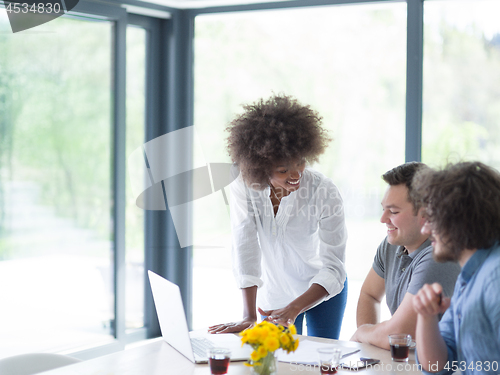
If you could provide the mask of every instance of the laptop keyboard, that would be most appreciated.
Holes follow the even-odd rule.
[[[191,338],[191,340],[193,351],[196,355],[200,357],[205,358],[207,357],[207,349],[214,347],[214,344],[209,340],[205,338],[201,337],[199,338]]]

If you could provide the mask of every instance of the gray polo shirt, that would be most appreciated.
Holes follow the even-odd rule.
[[[404,299],[406,292],[415,295],[424,284],[431,284],[438,281],[443,287],[443,292],[444,296],[452,296],[456,279],[461,270],[459,264],[454,262],[438,263],[432,258],[432,250],[431,241],[427,240],[415,251],[407,256],[403,246],[396,246],[389,244],[386,237],[383,242],[379,245],[373,264],[373,268],[376,273],[385,280],[386,301],[392,315],[397,309]]]

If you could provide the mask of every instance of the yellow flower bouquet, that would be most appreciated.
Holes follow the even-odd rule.
[[[275,351],[280,348],[284,350],[288,353],[295,351],[299,345],[299,341],[296,337],[296,329],[293,324],[286,328],[280,325],[275,325],[267,321],[263,321],[258,324],[240,333],[241,337],[242,345],[247,344],[253,348],[250,359],[246,365],[251,366],[254,374],[263,375],[271,375],[276,373],[276,362]]]

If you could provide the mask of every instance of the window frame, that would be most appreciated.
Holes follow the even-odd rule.
[[[125,327],[125,179],[126,157],[125,153],[126,57],[126,31],[129,24],[147,29],[146,72],[146,141],[167,133],[193,124],[194,108],[194,84],[193,63],[194,25],[196,16],[204,14],[324,6],[346,5],[370,3],[374,0],[299,0],[187,9],[181,9],[133,0],[111,0],[107,2],[80,0],[76,7],[65,16],[91,19],[105,19],[113,22],[112,89],[113,100],[112,107],[112,148],[113,232],[114,247],[113,251],[115,300],[114,305],[115,320],[113,326],[114,343],[74,353],[79,358],[86,359],[118,350],[131,342],[161,335],[146,273],[145,282],[144,328],[127,331]],[[189,326],[192,322],[192,248],[180,249],[171,216],[168,211],[147,211],[145,217],[145,269],[157,272],[180,286]],[[420,161],[422,144],[423,20],[424,0],[407,0],[407,48],[405,150],[405,161]],[[148,14],[148,16],[132,14],[132,12]],[[395,0],[378,0],[383,2]]]
[[[374,2],[370,0],[299,0],[268,3],[220,6],[192,9],[179,9],[129,0],[116,3],[126,7],[141,9],[139,13],[146,14],[163,13],[171,17],[158,18],[128,13],[125,10],[81,0],[74,12],[80,12],[107,17],[115,21],[115,90],[124,90],[116,96],[114,106],[115,145],[114,154],[115,158],[114,169],[115,217],[120,219],[115,222],[115,311],[116,316],[115,335],[118,341],[129,343],[140,339],[156,337],[161,335],[148,280],[145,272],[145,328],[126,332],[124,319],[125,309],[124,300],[125,268],[124,239],[124,174],[125,162],[124,155],[125,139],[124,135],[125,89],[125,66],[116,61],[125,58],[125,35],[127,24],[138,26],[147,29],[146,74],[146,141],[175,130],[192,125],[194,113],[194,82],[193,65],[194,25],[196,16],[204,14],[307,7],[364,4]],[[154,271],[179,285],[183,300],[189,328],[192,324],[192,248],[180,248],[171,216],[168,211],[145,211],[145,269]],[[407,45],[406,122],[405,161],[421,161],[423,40],[423,0],[407,0]],[[390,0],[379,0],[383,2],[405,2]]]
[[[113,90],[114,94],[113,111],[113,191],[114,205],[113,210],[114,228],[114,289],[115,293],[113,334],[116,340],[113,344],[94,348],[71,354],[83,359],[90,358],[123,348],[127,344],[147,338],[157,337],[161,334],[146,271],[145,274],[144,328],[126,330],[125,322],[125,179],[126,157],[125,153],[126,69],[126,32],[128,24],[143,28],[147,31],[146,52],[146,106],[145,110],[146,142],[169,132],[192,125],[193,111],[193,57],[194,19],[190,17],[187,11],[153,4],[145,4],[127,6],[117,2],[117,6],[81,0],[78,4],[67,16],[74,17],[97,18],[114,21],[113,38]],[[145,270],[151,270],[178,284],[181,290],[189,326],[191,326],[192,306],[192,252],[191,248],[184,249],[180,247],[169,211],[146,211],[144,227],[145,235]]]

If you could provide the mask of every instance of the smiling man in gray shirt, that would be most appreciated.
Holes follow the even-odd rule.
[[[444,295],[451,295],[460,269],[457,263],[436,263],[432,257],[432,248],[427,234],[422,234],[421,230],[425,222],[424,211],[411,200],[412,180],[418,169],[426,167],[423,163],[411,162],[399,166],[385,173],[382,177],[389,185],[382,201],[383,214],[380,221],[387,225],[387,236],[377,250],[373,265],[363,284],[357,306],[357,330],[351,339],[353,341],[364,342],[384,348],[389,350],[388,334],[405,333],[415,338],[415,331],[417,315],[413,309],[412,298],[424,284],[438,282],[444,286]],[[392,316],[389,320],[380,323],[380,302],[385,297]]]

